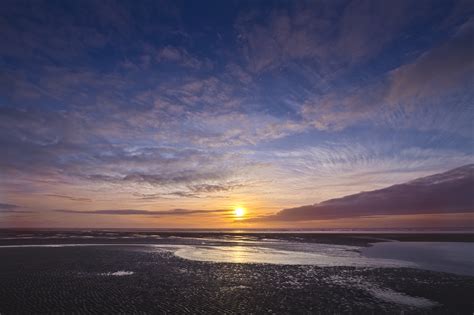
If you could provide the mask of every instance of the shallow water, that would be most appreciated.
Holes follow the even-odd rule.
[[[370,247],[362,249],[362,254],[368,257],[375,258],[392,259],[401,260],[417,264],[419,268],[436,271],[447,272],[457,274],[474,276],[474,243],[460,242],[384,242],[374,244]]]
[[[306,241],[303,235],[281,239],[251,235],[208,235],[199,237],[195,235],[162,237],[158,235],[146,235],[154,237],[153,243],[139,243],[144,236],[132,234],[126,238],[122,235],[111,244],[101,242],[106,240],[101,237],[112,233],[100,233],[100,238],[92,239],[86,243],[74,243],[70,241],[80,241],[77,235],[53,234],[46,238],[40,237],[41,244],[18,244],[0,245],[0,248],[25,247],[62,247],[85,246],[131,246],[142,247],[146,250],[169,252],[180,258],[188,260],[221,263],[299,265],[312,265],[320,267],[338,267],[401,268],[406,267],[445,272],[462,275],[474,276],[474,242],[420,242],[416,241],[404,242],[387,239],[383,242],[373,243],[368,248],[364,246],[316,243]],[[72,237],[69,240],[62,239],[60,244],[48,238],[54,237]]]
[[[4,245],[0,248],[25,248],[29,247],[36,248],[87,247],[110,246],[121,246],[142,247],[152,251],[167,251],[183,259],[198,261],[221,263],[234,263],[245,264],[250,263],[288,265],[312,265],[320,267],[334,267],[338,266],[355,267],[387,267],[391,268],[416,267],[415,263],[395,259],[375,258],[364,257],[358,252],[361,248],[356,246],[284,242],[276,242],[269,240],[249,244],[245,242],[240,245],[193,245],[171,244],[62,244],[20,245]]]
[[[416,264],[393,259],[369,258],[361,256],[357,251],[360,247],[322,244],[298,244],[290,243],[274,245],[271,247],[265,247],[265,243],[262,242],[257,246],[185,246],[178,249],[173,253],[178,257],[190,260],[214,262],[233,263],[260,263],[290,265],[313,265],[321,267],[347,266],[356,267],[415,267]]]

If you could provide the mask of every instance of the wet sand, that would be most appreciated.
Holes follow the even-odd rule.
[[[288,265],[263,263],[221,263],[190,260],[176,256],[172,251],[150,246],[141,246],[136,243],[175,245],[204,243],[208,246],[251,246],[260,240],[290,240],[308,244],[313,243],[367,246],[376,241],[401,238],[406,241],[411,236],[365,235],[290,235],[282,236],[265,234],[228,236],[222,235],[180,235],[150,233],[126,234],[93,235],[50,232],[44,234],[17,232],[13,234],[1,234],[0,245],[98,243],[106,241],[118,244],[114,246],[28,247],[0,248],[0,314],[60,313],[183,313],[220,314],[225,313],[376,314],[452,314],[473,314],[474,304],[471,295],[474,290],[474,277],[412,268],[337,267],[320,267],[312,265]],[[472,235],[436,236],[436,241],[472,241]],[[136,245],[117,245],[128,241]],[[420,240],[421,235],[416,235],[412,240]],[[429,240],[429,236],[425,235],[422,240]]]

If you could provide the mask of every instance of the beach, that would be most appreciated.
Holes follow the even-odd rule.
[[[267,234],[125,232],[109,231],[3,231],[0,243],[0,314],[52,313],[199,313],[203,314],[242,313],[391,314],[470,314],[474,308],[470,294],[474,289],[474,277],[453,268],[454,272],[429,270],[418,261],[381,257],[378,252],[367,255],[363,252],[377,244],[392,243],[416,244],[421,241],[436,244],[461,244],[472,247],[472,234],[429,235],[391,234]]]

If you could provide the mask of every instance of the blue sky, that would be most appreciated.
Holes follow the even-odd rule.
[[[470,1],[62,1],[5,1],[0,14],[0,136],[1,153],[0,203],[14,206],[0,214],[0,226],[122,226],[153,227],[248,226],[222,215],[222,210],[245,206],[250,216],[269,215],[277,211],[385,187],[473,163],[474,4]],[[184,209],[167,218],[83,214],[88,211],[117,210],[166,211]],[[405,224],[405,221],[387,220],[369,224]],[[345,225],[343,221],[333,221],[332,226]],[[318,222],[300,222],[304,227]]]

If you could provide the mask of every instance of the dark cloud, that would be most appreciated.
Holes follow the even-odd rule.
[[[210,197],[212,194],[232,191],[234,189],[245,186],[242,184],[234,184],[230,183],[218,184],[207,184],[202,184],[191,185],[187,187],[187,191],[174,191],[165,195],[169,195],[187,198],[201,198]]]
[[[383,189],[355,194],[340,198],[328,200],[317,204],[282,210],[276,214],[249,220],[258,222],[275,221],[295,221],[328,220],[346,218],[377,216],[423,214],[459,213],[474,212],[474,199],[473,195],[474,183],[474,163],[443,173],[421,178],[407,183],[396,185]]]
[[[16,213],[31,213],[32,211],[25,210],[21,210],[24,208],[23,207],[16,205],[12,204],[0,203],[0,214],[3,213],[15,214]]]
[[[168,196],[174,196],[186,198],[200,198],[202,197],[198,194],[190,192],[184,191],[176,191],[166,194]]]
[[[165,193],[145,194],[133,194],[143,200],[165,199],[174,196],[185,198],[196,198],[217,197],[212,194],[227,192],[240,187],[244,186],[243,184],[227,183],[211,184],[207,184],[203,184],[189,185],[183,190],[178,190]]]
[[[65,195],[51,194],[46,194],[46,196],[54,197],[64,199],[73,201],[88,202],[92,201],[92,199],[88,198],[81,197],[77,197]]]
[[[181,171],[177,170],[163,170],[163,172],[159,174],[153,174],[133,173],[123,176],[112,176],[97,174],[87,176],[87,179],[92,181],[105,182],[119,184],[131,183],[140,184],[145,184],[153,186],[162,186],[180,184],[185,184],[195,182],[218,179],[224,177],[227,171],[223,170],[217,170],[214,172],[201,172],[198,170]],[[192,191],[201,192],[197,189],[191,188]]]
[[[243,186],[240,184],[200,184],[198,185],[194,185],[189,187],[191,191],[198,193],[204,193],[202,192],[208,193],[221,192],[230,191],[238,187],[239,187]]]
[[[83,210],[79,210],[57,209],[56,212],[75,214],[84,214],[107,215],[136,215],[159,216],[184,216],[198,214],[213,214],[226,213],[230,210],[200,210],[178,209],[174,209],[166,211],[151,211],[147,210],[127,209],[105,210],[93,210],[89,211]]]
[[[0,210],[12,210],[19,207],[19,206],[12,204],[0,203]]]

